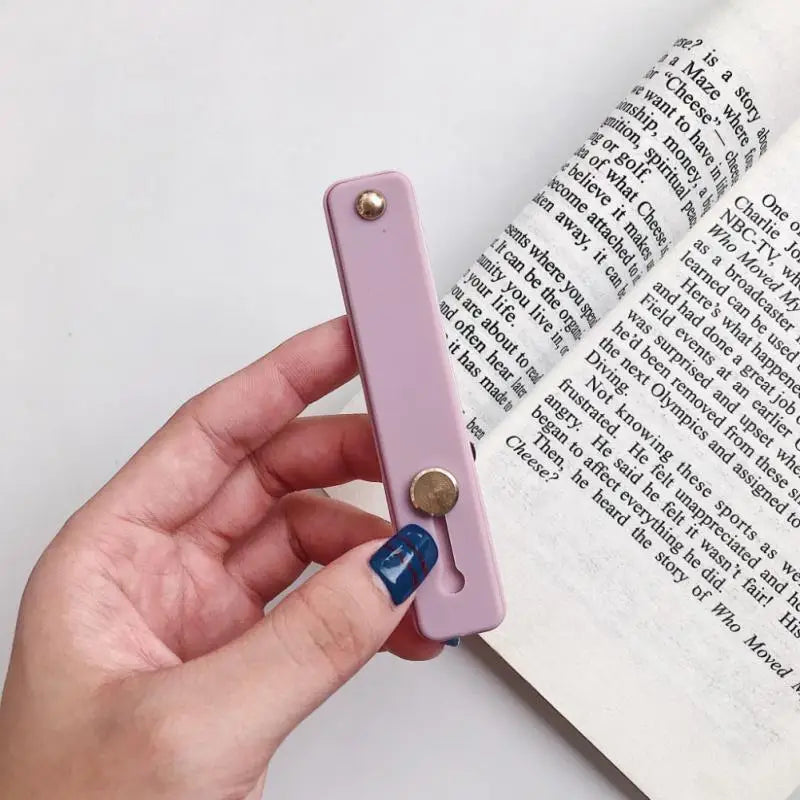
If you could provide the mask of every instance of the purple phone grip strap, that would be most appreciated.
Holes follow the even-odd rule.
[[[441,324],[437,298],[424,245],[411,184],[401,173],[387,172],[335,183],[325,195],[325,209],[369,410],[375,432],[388,504],[395,528],[416,522],[433,534],[440,549],[440,560],[416,596],[416,614],[421,633],[439,641],[495,628],[504,617],[504,603],[486,515]],[[440,467],[455,475],[459,488],[458,502],[444,517],[434,518],[413,508],[409,493],[411,480],[421,469]],[[365,221],[355,211],[356,198],[365,190],[377,190],[386,198],[386,211],[377,220]],[[463,575],[463,586],[453,579]]]

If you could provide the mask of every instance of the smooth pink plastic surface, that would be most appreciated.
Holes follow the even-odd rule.
[[[416,614],[421,633],[437,641],[493,629],[504,619],[504,604],[487,520],[447,350],[436,297],[410,182],[400,173],[386,172],[335,183],[325,194],[325,208],[369,410],[375,432],[389,509],[396,529],[412,522],[421,525],[436,538],[441,558],[416,595]],[[411,479],[421,470],[433,467],[445,468],[456,477],[459,487],[459,500],[445,518],[434,518],[413,508],[409,493]],[[378,190],[386,199],[386,212],[377,220],[365,221],[355,212],[355,203],[362,190]]]

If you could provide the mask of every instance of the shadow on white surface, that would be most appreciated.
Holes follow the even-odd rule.
[[[481,641],[476,638],[455,651],[447,650],[434,662],[413,664],[382,654],[319,711],[307,720],[282,746],[272,763],[265,797],[292,800],[317,796],[321,790],[328,800],[432,798],[484,799],[490,796],[539,800],[647,800],[632,784],[537,693]]]

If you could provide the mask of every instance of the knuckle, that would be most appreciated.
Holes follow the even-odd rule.
[[[192,420],[196,418],[198,412],[197,410],[201,394],[197,394],[185,400],[176,408],[166,422],[171,422],[183,420]]]
[[[230,467],[236,466],[247,453],[247,449],[223,423],[213,421],[213,415],[209,415],[209,407],[213,407],[216,387],[212,387],[186,401],[173,417],[176,421],[180,421],[192,428],[204,439],[215,454],[217,458]]]
[[[364,616],[360,604],[355,596],[345,589],[327,585],[319,574],[314,582],[303,585],[287,598],[282,619],[276,621],[283,630],[281,637],[295,661],[301,664],[315,663],[330,671],[332,680],[340,682],[350,677],[373,653],[376,648],[374,632]]]

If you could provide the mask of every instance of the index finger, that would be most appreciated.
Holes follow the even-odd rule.
[[[93,502],[100,503],[111,513],[171,532],[196,515],[212,497],[235,467],[311,403],[352,378],[357,372],[355,355],[346,319],[340,317],[296,335],[259,360],[209,388],[189,401],[160,429],[98,494]]]

